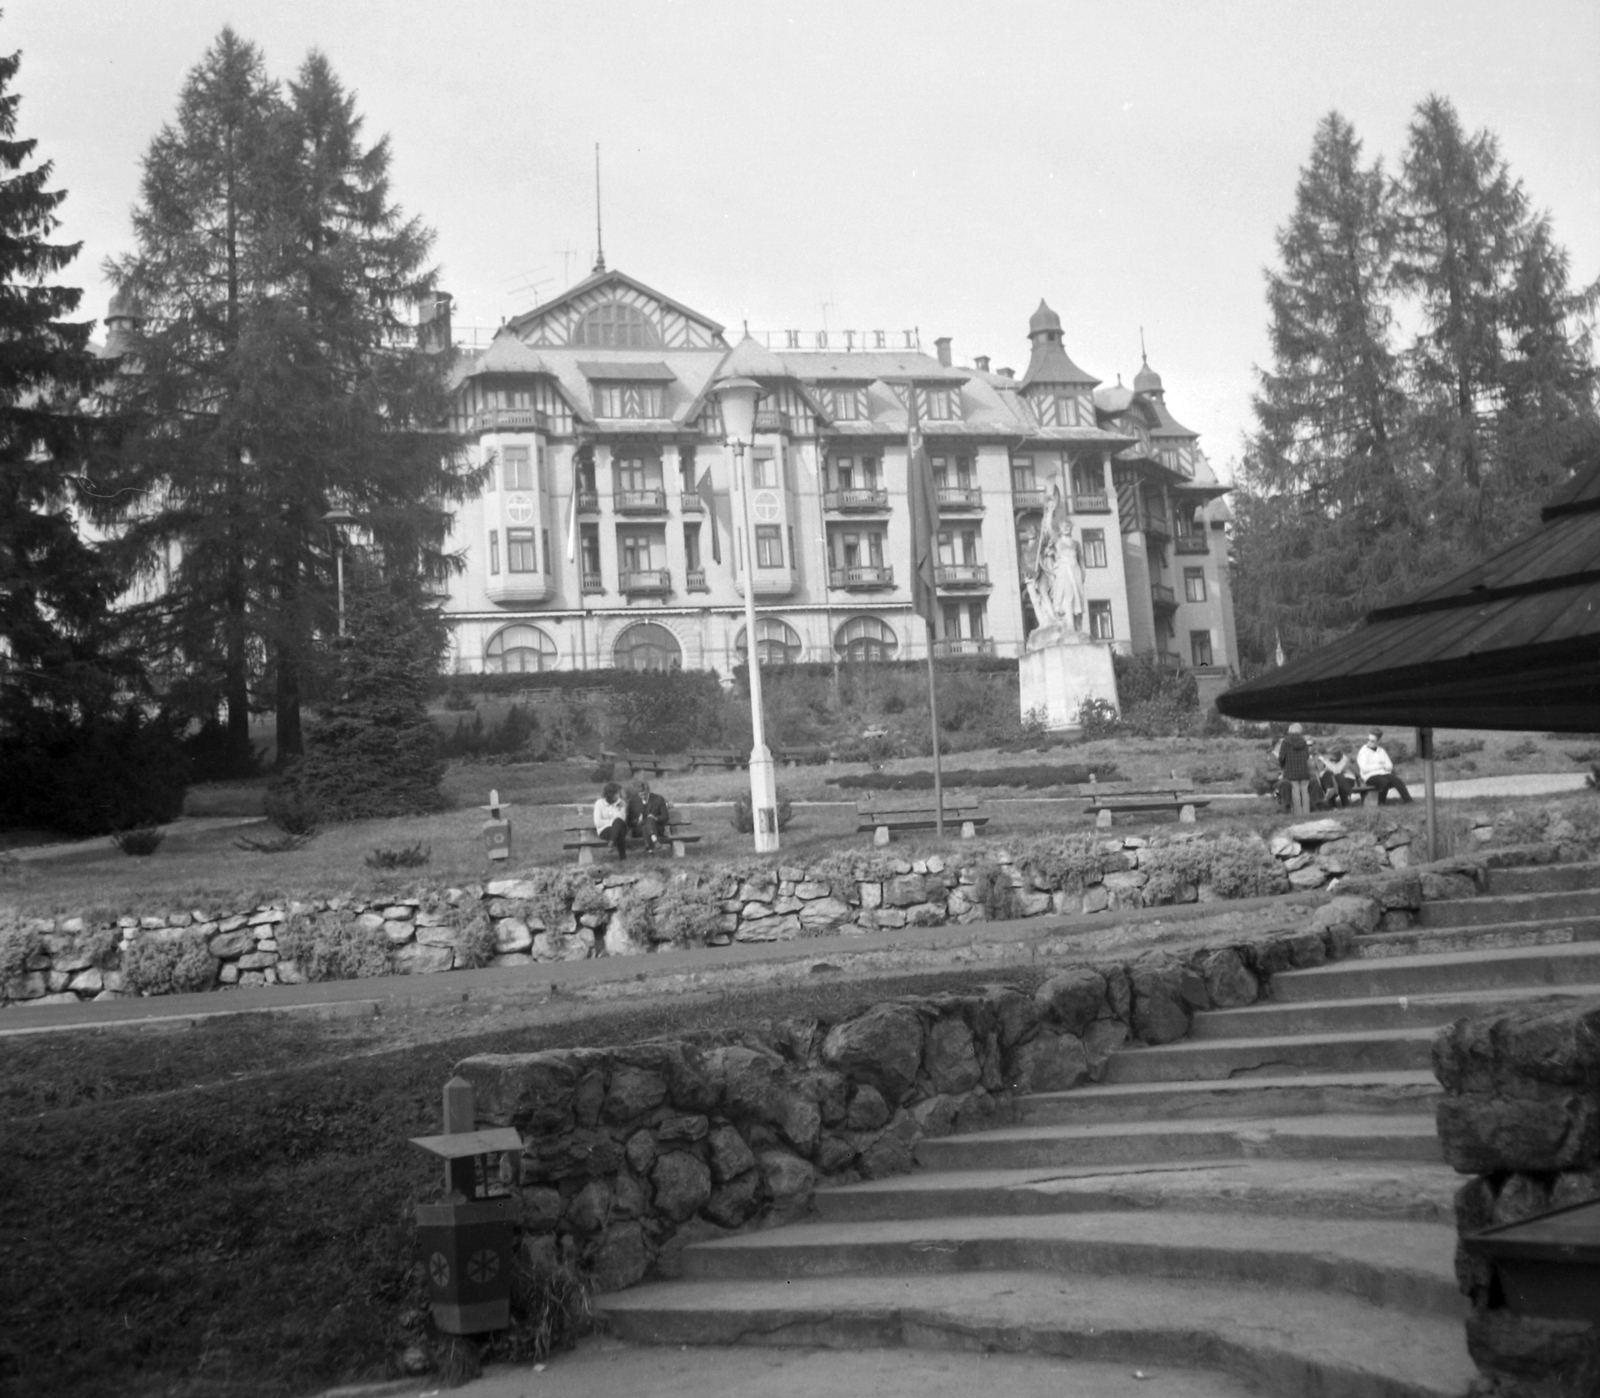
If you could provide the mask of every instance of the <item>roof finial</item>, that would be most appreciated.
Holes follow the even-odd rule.
[[[1140,328],[1141,356],[1142,362],[1147,363],[1147,355],[1145,343],[1144,329],[1142,324]]]
[[[601,191],[600,146],[596,141],[595,148],[596,219],[597,239],[597,257],[593,271],[597,274],[607,271],[603,251],[603,242],[601,212]]]

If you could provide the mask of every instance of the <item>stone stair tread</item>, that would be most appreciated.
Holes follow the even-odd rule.
[[[925,1144],[977,1144],[1018,1140],[1115,1138],[1120,1136],[1204,1134],[1233,1130],[1258,1135],[1285,1133],[1308,1133],[1331,1136],[1393,1135],[1432,1136],[1435,1132],[1435,1115],[1430,1111],[1414,1113],[1358,1114],[1315,1114],[1299,1116],[1279,1116],[1268,1119],[1245,1117],[1019,1125],[953,1136],[931,1138]]]
[[[820,1218],[875,1218],[929,1216],[921,1211],[940,1207],[947,1213],[1017,1213],[1165,1208],[1216,1213],[1251,1212],[1266,1216],[1393,1217],[1450,1223],[1460,1176],[1442,1162],[1200,1159],[1157,1164],[1046,1166],[1006,1169],[928,1170],[819,1191],[814,1198]]]
[[[1190,1035],[1197,1039],[1215,1043],[1229,1037],[1224,1031],[1254,1024],[1272,1026],[1296,1016],[1337,1018],[1345,1014],[1355,1020],[1379,1016],[1382,1010],[1398,1008],[1418,1016],[1445,1014],[1448,1018],[1432,1020],[1434,1027],[1464,1015],[1552,996],[1571,997],[1600,996],[1600,982],[1585,982],[1388,994],[1333,998],[1267,1001],[1244,1007],[1198,1012]],[[1366,1028],[1401,1027],[1370,1025]]]
[[[1451,927],[1415,927],[1402,931],[1362,934],[1357,939],[1354,959],[1367,961],[1399,959],[1404,956],[1434,954],[1447,950],[1532,949],[1600,940],[1600,916],[1586,916]]]
[[[1379,961],[1385,969],[1440,969],[1466,964],[1513,962],[1520,960],[1569,959],[1600,958],[1600,948],[1586,941],[1533,947],[1484,948],[1479,950],[1425,953],[1368,960],[1354,958],[1303,969],[1280,972],[1273,977],[1274,986],[1281,981],[1297,983],[1357,974],[1368,975]],[[1421,928],[1424,932],[1444,929]]]
[[[1406,1041],[1422,1040],[1431,1042],[1435,1029],[1429,1026],[1410,1029],[1393,1028],[1376,1030],[1334,1031],[1281,1035],[1245,1036],[1230,1038],[1187,1039],[1160,1045],[1129,1045],[1110,1061],[1114,1063],[1122,1056],[1144,1058],[1190,1056],[1224,1051],[1233,1047],[1254,1049],[1294,1045],[1325,1045],[1334,1046],[1383,1040]]]
[[[597,1310],[623,1338],[644,1342],[687,1344],[895,1345],[1028,1351],[1082,1359],[1118,1359],[1152,1368],[1167,1365],[1222,1369],[1276,1392],[1365,1393],[1377,1398],[1457,1398],[1474,1376],[1460,1319],[1389,1310],[1336,1294],[1240,1284],[1223,1287],[1152,1278],[1088,1278],[1029,1272],[998,1271],[890,1277],[832,1277],[773,1282],[676,1282],[649,1285],[598,1298]]]
[[[1352,1070],[1325,1073],[1242,1079],[1185,1080],[1169,1084],[1133,1083],[1102,1083],[1085,1085],[1068,1091],[1030,1094],[1018,1102],[1023,1105],[1061,1101],[1115,1101],[1143,1096],[1153,1092],[1201,1094],[1220,1091],[1241,1092],[1274,1087],[1337,1086],[1426,1086],[1438,1088],[1433,1073],[1426,1070]]]

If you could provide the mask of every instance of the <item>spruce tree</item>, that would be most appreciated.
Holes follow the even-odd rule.
[[[106,373],[89,344],[90,324],[71,319],[82,293],[51,281],[73,261],[79,246],[51,242],[64,192],[48,189],[51,163],[32,164],[36,141],[17,137],[19,96],[10,89],[20,67],[19,53],[0,58],[0,555],[0,771],[0,823],[40,824],[83,835],[172,817],[183,800],[182,766],[162,725],[146,722],[136,702],[141,677],[136,655],[122,640],[113,606],[125,581],[77,528],[74,505],[103,426],[84,408]]]

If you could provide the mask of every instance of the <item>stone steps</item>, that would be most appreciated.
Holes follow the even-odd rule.
[[[1600,983],[1544,986],[1525,989],[1500,988],[1442,994],[1293,1002],[1195,1014],[1190,1035],[1193,1040],[1229,1039],[1307,1033],[1344,1032],[1444,1026],[1463,1016],[1479,1014],[1525,1001],[1555,995],[1600,997]]]
[[[1355,956],[1359,959],[1380,959],[1388,957],[1554,945],[1600,940],[1600,916],[1579,917],[1437,929],[1416,929],[1363,935],[1358,940]]]
[[[1329,1114],[1311,1116],[1175,1121],[1109,1122],[1077,1126],[1059,1125],[1028,1126],[922,1140],[915,1149],[916,1163],[928,1169],[953,1170],[1120,1165],[1224,1159],[1395,1160],[1437,1162],[1441,1159],[1432,1112],[1405,1115],[1394,1113],[1374,1116]]]
[[[1071,1360],[1115,1360],[1146,1369],[1218,1370],[1254,1384],[1264,1393],[1322,1398],[1459,1398],[1474,1375],[1457,1317],[1388,1309],[1344,1294],[1242,1284],[1221,1288],[1153,1277],[1083,1277],[1044,1273],[991,1271],[894,1277],[868,1276],[668,1283],[641,1287],[602,1299],[609,1326],[625,1340],[653,1344],[940,1348],[1045,1354]]]
[[[1498,867],[1487,870],[1487,892],[1491,895],[1502,895],[1586,889],[1600,889],[1600,862],[1577,862],[1575,863]]]
[[[1593,889],[1579,888],[1548,891],[1446,899],[1424,903],[1415,915],[1418,926],[1430,928],[1474,926],[1499,923],[1515,923],[1593,915],[1597,896]]]
[[[1578,942],[1538,947],[1489,948],[1475,951],[1430,953],[1398,958],[1351,959],[1305,970],[1280,973],[1272,978],[1271,991],[1274,1002],[1316,1001],[1506,989],[1515,990],[1600,983],[1600,943]]]
[[[1433,1028],[1423,1028],[1253,1037],[1225,1040],[1187,1040],[1157,1047],[1134,1046],[1115,1055],[1107,1065],[1106,1083],[1145,1083],[1229,1079],[1252,1074],[1275,1077],[1315,1074],[1429,1069]]]
[[[1309,1074],[1279,1077],[1253,1075],[1235,1079],[1164,1082],[1102,1083],[1065,1092],[1031,1094],[1016,1100],[1017,1120],[1029,1124],[1084,1124],[1092,1122],[1269,1116],[1307,1116],[1325,1112],[1353,1112],[1367,1115],[1394,1112],[1413,1114],[1431,1110],[1441,1092],[1430,1070],[1405,1070]]]

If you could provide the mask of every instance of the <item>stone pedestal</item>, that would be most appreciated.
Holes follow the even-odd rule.
[[[1034,709],[1044,712],[1046,726],[1051,730],[1077,728],[1079,710],[1087,699],[1102,699],[1119,711],[1111,646],[1065,628],[1049,627],[1035,630],[1019,663],[1020,707],[1024,719]]]

